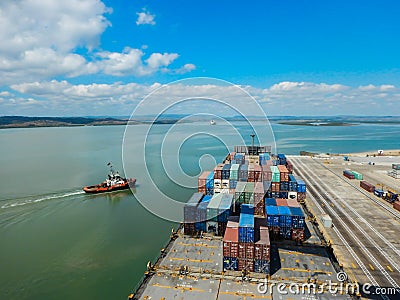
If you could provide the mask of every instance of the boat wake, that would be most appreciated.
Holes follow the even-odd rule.
[[[77,191],[54,194],[53,194],[45,196],[40,196],[35,198],[27,199],[26,198],[15,201],[11,203],[7,203],[3,205],[0,207],[1,209],[5,209],[20,206],[51,200],[56,199],[64,198],[77,195],[84,194],[83,190],[79,190]]]

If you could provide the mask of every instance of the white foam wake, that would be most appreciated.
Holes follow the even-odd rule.
[[[24,199],[23,201],[19,201],[12,203],[8,203],[1,206],[1,209],[4,209],[14,207],[21,206],[29,204],[36,203],[49,200],[63,198],[81,194],[84,194],[84,191],[80,190],[79,191],[69,192],[58,194],[54,194],[38,198],[28,199]]]

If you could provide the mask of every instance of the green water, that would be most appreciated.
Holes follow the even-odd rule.
[[[142,277],[148,260],[153,260],[168,240],[171,229],[176,224],[162,220],[145,210],[130,191],[99,195],[85,195],[80,187],[103,181],[108,170],[105,164],[111,160],[118,169],[122,170],[122,143],[125,126],[102,127],[40,128],[0,130],[0,299],[125,299]],[[380,149],[395,149],[399,147],[397,138],[400,134],[400,125],[378,125],[373,124],[347,127],[315,127],[274,125],[279,151],[289,154],[298,154],[300,150],[339,152],[362,151]],[[180,151],[179,162],[183,171],[192,176],[220,161],[226,153],[226,147],[217,139],[206,136],[196,136],[184,142]],[[173,198],[182,201],[188,199],[193,190],[181,188],[168,179],[162,170],[159,154],[156,149],[168,129],[165,124],[154,127],[147,157],[148,167],[159,188]],[[142,180],[144,172],[133,159],[130,167],[138,180],[136,195],[157,201],[153,183]],[[204,125],[194,125],[195,130],[211,130],[215,136],[224,136],[231,147],[236,141],[224,127]],[[131,155],[136,156],[136,150],[143,147],[141,140],[145,134],[141,125],[136,125]],[[188,129],[176,131],[172,136],[172,143],[182,142]],[[214,160],[206,159],[199,162],[199,156],[205,153],[212,153]],[[249,138],[251,130],[239,124],[241,132]],[[177,154],[167,150],[162,159],[171,159]]]
[[[81,186],[102,181],[107,173],[106,163],[110,160],[121,170],[121,146],[124,126],[109,127],[50,128],[32,129],[16,129],[0,131],[0,174],[1,179],[0,206],[0,267],[0,299],[124,299],[142,277],[147,261],[155,258],[164,244],[168,239],[171,228],[176,225],[162,220],[147,212],[136,200],[130,191],[99,195],[87,195],[80,192]],[[146,183],[139,180],[137,188],[146,189]]]

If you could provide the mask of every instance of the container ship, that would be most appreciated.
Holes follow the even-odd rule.
[[[212,170],[203,173],[198,177],[198,189],[188,200],[184,207],[184,221],[178,230],[173,230],[169,242],[162,250],[156,262],[149,262],[143,279],[128,298],[135,299],[242,299],[256,298],[281,299],[278,293],[263,294],[258,286],[267,280],[269,282],[309,282],[313,271],[318,272],[319,279],[332,279],[332,275],[337,272],[330,256],[324,247],[314,247],[322,243],[310,220],[310,214],[304,204],[306,197],[307,187],[304,181],[293,173],[293,165],[284,154],[272,155],[270,146],[235,146],[225,159]],[[347,295],[340,295],[335,299],[352,299]],[[283,266],[285,260],[295,267],[289,268]],[[301,256],[301,249],[305,249],[308,254]],[[308,244],[304,244],[306,237]]]

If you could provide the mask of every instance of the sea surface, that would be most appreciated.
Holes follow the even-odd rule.
[[[205,124],[191,124],[191,131],[204,132],[197,135],[188,135],[188,127],[177,128],[168,135],[171,125],[155,125],[147,138],[146,163],[153,181],[141,180],[145,171],[135,156],[142,152],[147,131],[144,125],[130,126],[134,133],[134,139],[130,139],[129,152],[130,163],[124,166],[138,179],[136,190],[97,195],[87,195],[82,192],[82,186],[102,182],[108,171],[106,164],[111,160],[116,168],[123,172],[122,149],[125,126],[6,129],[0,131],[0,299],[36,300],[59,299],[124,299],[135,287],[142,277],[147,261],[155,259],[167,241],[172,228],[176,228],[177,224],[155,216],[142,207],[134,195],[151,199],[157,198],[156,187],[178,201],[186,201],[194,190],[182,187],[168,177],[172,174],[162,168],[178,156],[179,168],[174,168],[172,176],[179,179],[180,171],[192,177],[191,184],[196,185],[195,177],[203,170],[209,169],[226,155],[227,150],[236,140],[233,133],[222,126]],[[272,125],[278,151],[287,154],[298,154],[300,150],[329,153],[339,153],[399,149],[400,125],[388,125],[368,124],[342,127],[276,125]],[[252,130],[240,123],[235,125],[248,144]],[[183,144],[177,154],[174,144]],[[268,131],[261,122],[257,129]],[[166,144],[161,156],[160,143]]]

